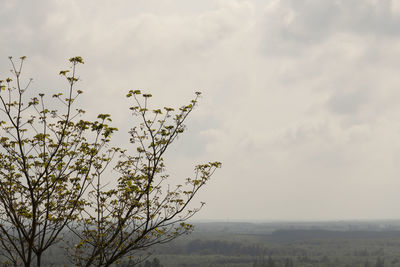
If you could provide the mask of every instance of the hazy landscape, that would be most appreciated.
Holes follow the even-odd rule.
[[[196,224],[197,229],[193,234],[165,246],[155,251],[155,255],[164,266],[286,266],[377,266],[400,266],[400,221],[339,221],[337,222],[300,222],[268,223],[204,223]]]
[[[358,266],[363,267],[400,266],[400,220],[378,220],[376,221],[337,221],[315,222],[257,222],[253,223],[235,222],[197,222],[195,230],[192,234],[182,237],[170,243],[159,246],[153,249],[151,255],[140,264],[144,267],[203,266],[266,266],[270,267],[311,266]],[[70,263],[63,255],[61,247],[49,252],[45,264],[51,266],[63,266]],[[132,266],[128,260],[118,266]]]

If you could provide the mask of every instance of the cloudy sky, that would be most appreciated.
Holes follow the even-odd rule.
[[[79,103],[91,114],[111,113],[120,132],[116,140],[128,148],[125,132],[135,123],[128,110],[130,103],[123,97],[130,88],[153,93],[155,104],[177,106],[187,103],[197,90],[203,92],[200,105],[188,121],[189,130],[174,145],[167,157],[169,173],[176,179],[183,179],[192,173],[194,164],[210,160],[219,160],[224,164],[196,200],[208,202],[196,219],[227,220],[326,220],[400,218],[400,53],[400,2],[393,0],[175,0],[37,0],[2,0],[0,11],[0,77],[9,76],[8,56],[28,56],[25,78],[34,77],[31,90],[36,91],[61,88],[66,84],[58,77],[58,71],[66,68],[68,57],[81,55],[86,63],[78,70],[82,80],[79,86],[86,92]]]

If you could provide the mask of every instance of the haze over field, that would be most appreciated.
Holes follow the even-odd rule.
[[[111,113],[115,125],[120,129],[118,140],[128,148],[134,148],[126,142],[129,126],[135,123],[128,110],[129,104],[124,95],[131,88],[153,93],[153,102],[162,106],[187,104],[197,90],[204,92],[200,105],[188,120],[189,131],[177,141],[168,157],[167,171],[174,177],[183,178],[191,174],[194,164],[215,159],[224,163],[197,199],[208,203],[195,219],[215,220],[326,220],[400,218],[400,77],[400,3],[393,0],[213,0],[192,1],[184,0],[88,0],[40,0],[36,1],[2,0],[0,8],[0,77],[5,78],[10,68],[8,56],[28,56],[25,72],[26,78],[34,77],[31,92],[48,91],[66,85],[57,73],[66,66],[68,58],[77,55],[84,57],[85,64],[79,68],[80,86],[85,92],[79,103],[92,116],[97,113]]]

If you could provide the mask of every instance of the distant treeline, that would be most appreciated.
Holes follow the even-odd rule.
[[[247,245],[242,243],[218,240],[203,240],[197,239],[191,241],[186,244],[177,244],[173,246],[163,247],[162,252],[164,254],[182,254],[215,255],[215,254],[231,256],[244,255],[249,255],[254,256],[263,255],[268,253],[268,249],[265,248],[259,245]]]
[[[371,239],[394,238],[400,238],[400,231],[343,231],[321,230],[278,230],[269,235],[265,235],[266,241],[281,242],[289,242],[305,240],[332,239],[330,240],[345,239]]]

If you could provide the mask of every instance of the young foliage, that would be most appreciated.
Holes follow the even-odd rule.
[[[62,239],[67,228],[76,235],[78,241],[69,248],[71,259],[76,266],[108,266],[128,256],[136,259],[137,253],[155,244],[167,242],[191,230],[192,226],[185,222],[200,209],[188,209],[189,202],[221,164],[213,162],[196,166],[194,177],[186,179],[185,184],[172,189],[168,186],[163,157],[168,147],[185,129],[184,122],[195,106],[200,93],[196,93],[196,98],[176,112],[171,108],[148,110],[148,102],[152,95],[130,90],[127,96],[134,99],[133,114],[141,119],[142,123],[130,130],[131,142],[138,146],[134,153],[107,145],[116,129],[108,125],[111,120],[109,114],[99,114],[96,121],[87,121],[80,119],[85,110],[73,108],[73,104],[83,91],[74,89],[79,80],[76,75],[76,65],[84,63],[81,57],[70,58],[71,69],[60,71],[60,75],[66,78],[69,86],[66,93],[57,92],[51,97],[62,105],[62,109],[49,109],[46,104],[47,98],[43,93],[28,100],[25,96],[32,80],[22,87],[21,73],[26,57],[21,57],[19,65],[10,57],[13,77],[0,82],[1,119],[0,158],[0,252],[7,264],[30,266],[40,266],[43,253]],[[112,168],[116,177],[104,179],[103,174],[107,168]],[[109,182],[115,186],[110,188],[105,185]]]

